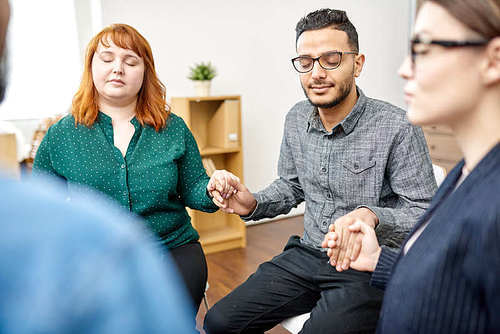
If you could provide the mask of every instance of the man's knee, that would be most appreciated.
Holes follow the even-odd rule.
[[[336,312],[332,312],[329,315],[325,314],[313,316],[305,322],[302,330],[298,333],[303,334],[326,333],[332,332],[342,334],[354,334],[375,333],[378,319],[378,313],[371,314],[366,317],[359,315],[345,317],[335,313]]]
[[[323,291],[322,296],[311,313],[311,317],[304,325],[303,330],[299,333],[321,333],[325,332],[346,333],[375,333],[383,297],[383,291],[370,287],[366,282],[358,285],[345,287],[338,289],[332,289]]]
[[[207,313],[204,320],[204,328],[206,333],[209,334],[227,333],[231,333],[230,328],[229,330],[230,325],[229,320],[227,316],[225,316],[223,312],[219,312],[215,304]]]

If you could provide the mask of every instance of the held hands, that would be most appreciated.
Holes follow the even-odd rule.
[[[236,192],[235,188],[229,184],[230,180],[234,180],[234,182],[239,183],[240,179],[233,174],[225,170],[215,170],[212,175],[207,186],[207,190],[214,199],[221,203],[226,199]]]
[[[344,216],[337,219],[329,228],[330,232],[326,234],[322,245],[323,248],[328,248],[327,254],[330,258],[330,264],[336,267],[336,270],[340,272],[349,268],[364,271],[373,271],[377,263],[380,250],[374,229],[379,220],[372,211],[366,208],[359,208]]]
[[[246,186],[240,183],[240,179],[228,171],[222,170],[216,170],[213,174],[207,186],[207,190],[213,198],[213,202],[223,211],[227,213],[234,213],[243,216],[245,216],[253,212],[257,204],[255,199]]]

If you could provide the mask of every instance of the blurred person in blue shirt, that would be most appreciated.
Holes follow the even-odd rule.
[[[0,333],[184,333],[194,333],[193,321],[194,315],[180,281],[171,265],[165,266],[162,261],[171,262],[168,257],[160,258],[147,233],[134,223],[134,219],[108,203],[106,199],[93,194],[73,195],[70,202],[65,197],[65,189],[49,183],[23,183],[0,176],[0,308]],[[9,16],[8,0],[0,0],[0,54],[2,58],[0,81],[0,102],[3,98],[6,85],[4,45]]]

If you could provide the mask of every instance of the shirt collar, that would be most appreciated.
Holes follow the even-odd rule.
[[[353,131],[359,119],[364,112],[367,99],[361,89],[357,85],[356,87],[358,97],[357,101],[355,105],[349,114],[340,122],[338,126],[340,126],[346,134],[348,134]],[[326,131],[323,125],[319,116],[318,108],[314,107],[309,115],[308,119],[308,123],[307,132],[312,128],[310,127],[317,129],[321,131]]]
[[[100,111],[99,110],[98,115],[97,122],[101,124],[112,124],[112,120],[111,117]]]
[[[324,127],[320,119],[318,109],[317,107],[313,107],[309,115],[307,120],[308,124],[307,131],[310,131],[311,128],[322,131],[325,131]]]
[[[97,121],[100,124],[106,126],[112,126],[112,118],[106,114],[100,111],[99,110]],[[136,130],[140,127],[140,124],[136,117],[135,116],[131,119],[130,123],[131,122]]]

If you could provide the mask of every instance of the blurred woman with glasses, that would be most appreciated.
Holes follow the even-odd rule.
[[[399,73],[406,81],[405,96],[409,107],[408,118],[414,125],[445,125],[451,128],[465,158],[451,171],[437,192],[430,207],[410,234],[398,254],[379,246],[373,229],[359,222],[350,226],[350,230],[361,233],[362,238],[353,251],[351,269],[373,272],[371,284],[385,289],[384,302],[377,331],[386,333],[500,333],[500,66],[500,0],[428,0],[420,3],[411,46],[411,54],[401,66]],[[333,231],[325,237],[323,244],[331,255],[338,236]]]

